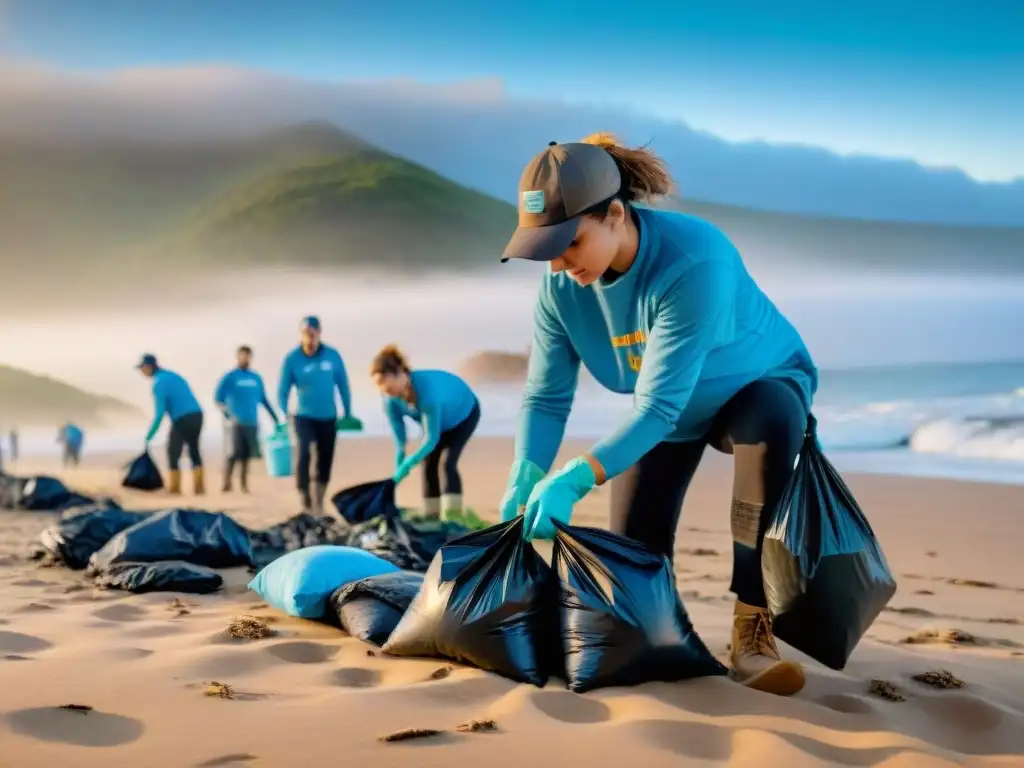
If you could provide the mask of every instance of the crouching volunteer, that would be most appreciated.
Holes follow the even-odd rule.
[[[458,466],[463,451],[478,425],[481,411],[477,397],[468,384],[455,374],[440,370],[412,370],[396,346],[386,346],[375,357],[371,366],[371,376],[385,398],[385,411],[392,428],[396,443],[396,458],[395,483],[401,483],[416,465],[422,462],[423,495],[425,514],[432,517],[461,512],[463,488]],[[420,424],[423,430],[423,441],[409,457],[405,453],[406,441],[405,418]],[[442,484],[440,473],[442,462],[444,475]]]
[[[707,445],[735,457],[731,513],[734,561],[731,589],[736,595],[730,659],[733,678],[755,689],[788,696],[803,688],[804,674],[799,663],[782,660],[774,638],[762,583],[760,552],[765,520],[791,474],[802,441],[818,373],[799,334],[750,277],[735,246],[715,225],[691,216],[636,205],[639,201],[667,193],[673,185],[663,162],[646,149],[628,149],[606,134],[597,134],[578,143],[550,144],[526,166],[519,185],[519,225],[503,257],[547,263],[535,307],[533,343],[512,469],[502,504],[502,520],[524,512],[526,536],[548,538],[554,534],[553,521],[569,521],[574,505],[593,488],[612,479],[610,529],[640,541],[671,559],[684,495]],[[563,436],[582,363],[605,389],[633,396],[633,412],[616,432],[548,475]]]

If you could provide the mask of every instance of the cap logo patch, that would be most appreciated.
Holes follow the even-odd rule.
[[[545,195],[543,190],[529,190],[521,192],[521,205],[524,212],[530,214],[542,214],[545,210]]]

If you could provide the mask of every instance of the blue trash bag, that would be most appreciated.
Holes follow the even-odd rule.
[[[553,579],[551,570],[529,542],[523,541],[521,517],[457,539],[440,548],[424,576],[421,588],[383,647],[384,653],[400,656],[441,657],[467,663],[517,681],[544,686],[558,658]]]
[[[897,586],[880,545],[864,513],[833,465],[825,457],[816,438],[816,420],[810,415],[804,442],[794,472],[767,524],[762,551],[762,571],[766,597],[776,637],[834,670],[843,669],[858,642],[895,593]]]
[[[390,518],[399,516],[400,511],[395,502],[395,482],[390,478],[385,480],[366,483],[351,487],[338,492],[332,498],[332,502],[341,518],[354,525],[366,522],[377,517]]]
[[[103,572],[112,564],[120,562],[149,562],[177,560],[214,568],[226,568],[253,565],[253,551],[248,532],[226,514],[192,509],[169,509],[154,514],[118,533],[90,558],[89,567],[94,572]]]
[[[629,686],[654,681],[674,682],[698,677],[724,675],[728,670],[715,658],[694,630],[679,596],[670,560],[635,540],[600,529],[567,526],[557,523],[551,564],[559,583],[559,624],[568,688],[579,693],[610,686]]]
[[[40,537],[43,548],[57,561],[72,569],[78,570],[86,568],[92,555],[103,547],[115,535],[150,516],[152,512],[140,512],[124,510],[115,505],[96,505],[76,510],[76,514],[65,517],[57,523],[44,530]]]
[[[330,595],[338,588],[351,582],[400,570],[396,566],[364,550],[344,546],[322,545],[303,548],[285,554],[264,567],[249,583],[249,588],[261,596],[267,603],[292,616],[320,620],[328,615]]]

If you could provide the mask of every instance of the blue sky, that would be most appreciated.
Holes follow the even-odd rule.
[[[717,0],[636,3],[604,1],[564,2],[529,0],[491,5],[482,0],[415,1],[283,0],[0,0],[0,56],[47,62],[67,69],[92,70],[202,62],[230,63],[323,79],[411,78],[429,83],[500,77],[514,95],[611,104],[673,118],[729,139],[757,139],[818,145],[838,151],[913,158],[929,165],[957,166],[983,181],[1024,177],[1024,0],[805,2],[789,0]]]

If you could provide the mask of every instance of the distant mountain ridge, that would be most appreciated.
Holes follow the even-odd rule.
[[[69,418],[84,426],[101,426],[108,417],[139,416],[140,412],[137,408],[117,398],[88,392],[56,379],[0,364],[0,424],[11,426],[57,426]]]
[[[1003,183],[981,183],[957,169],[925,167],[913,161],[864,156],[844,156],[816,147],[756,142],[730,142],[677,121],[665,120],[613,108],[514,98],[496,80],[437,86],[412,82],[324,83],[232,67],[159,67],[87,77],[0,62],[0,142],[17,137],[71,139],[85,135],[129,138],[141,136],[182,137],[237,136],[242,130],[254,133],[306,120],[324,120],[341,125],[387,151],[420,163],[463,185],[511,202],[519,172],[529,157],[550,140],[571,140],[597,130],[612,130],[637,143],[649,142],[670,162],[686,197],[766,210],[869,219],[996,225],[1024,225],[1024,179]]]

